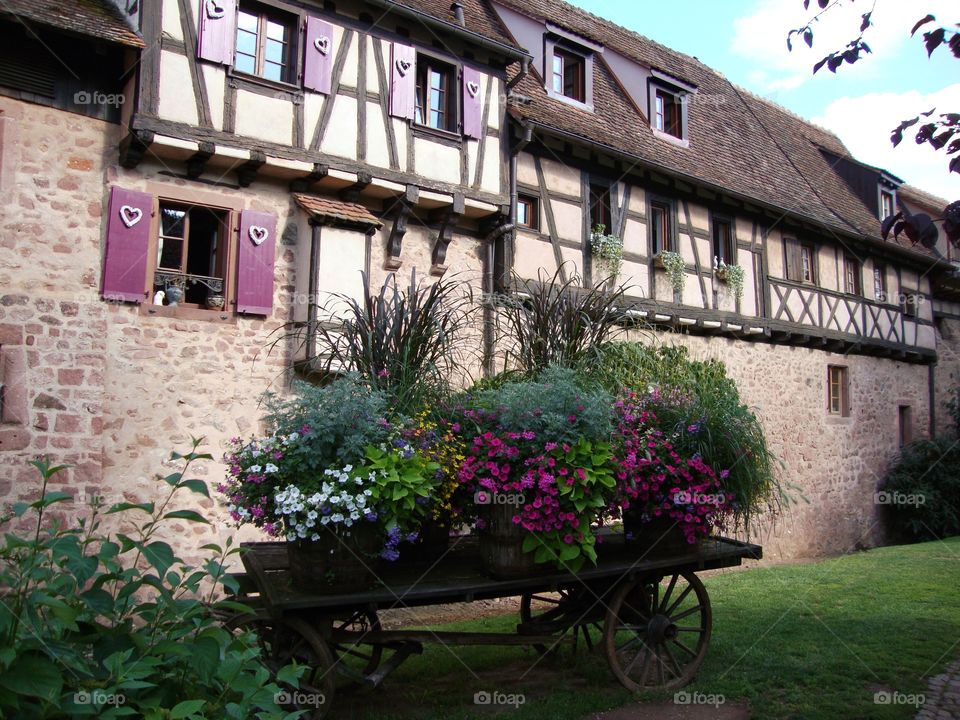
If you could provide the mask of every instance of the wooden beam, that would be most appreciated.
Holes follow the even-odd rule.
[[[437,276],[441,276],[446,272],[447,268],[445,261],[447,249],[452,239],[452,232],[465,210],[465,199],[462,193],[454,194],[453,204],[445,211],[443,221],[433,248],[431,274]]]
[[[215,152],[215,144],[211,142],[201,142],[199,145],[199,150],[186,161],[187,172],[187,176],[192,179],[198,178],[205,171],[206,165]]]
[[[127,169],[133,169],[138,165],[154,140],[155,135],[152,131],[146,130],[133,130],[121,140],[119,148],[119,159],[121,166]]]
[[[249,160],[238,168],[238,182],[241,187],[247,187],[253,182],[258,171],[266,163],[266,155],[261,151],[251,149],[250,154],[251,156]]]

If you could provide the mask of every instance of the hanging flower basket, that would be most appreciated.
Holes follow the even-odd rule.
[[[383,542],[375,523],[361,522],[350,528],[341,527],[334,530],[324,527],[319,529],[317,540],[303,539],[288,541],[287,546],[289,565],[292,581],[297,588],[305,591],[319,593],[360,591],[371,587],[375,580],[376,557]]]

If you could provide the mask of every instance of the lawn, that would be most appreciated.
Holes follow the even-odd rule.
[[[875,692],[924,693],[928,679],[960,655],[960,537],[945,541],[877,549],[809,564],[755,568],[712,575],[705,580],[713,602],[714,630],[710,651],[697,679],[686,691],[749,702],[755,718],[877,718],[913,718],[916,706],[874,703]],[[376,691],[338,695],[333,716],[361,720],[445,719],[507,717],[522,720],[580,720],[591,713],[629,704],[634,698],[614,681],[602,656],[567,651],[542,659],[529,648],[427,646],[423,654],[410,659]],[[443,626],[445,630],[511,631],[518,620],[513,615]],[[475,705],[474,694],[498,692],[515,704]],[[654,701],[674,697],[668,693],[646,696]]]

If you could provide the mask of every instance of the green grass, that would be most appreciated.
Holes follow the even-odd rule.
[[[909,705],[875,705],[874,692],[884,689],[906,694],[926,692],[927,680],[960,655],[960,538],[922,544],[883,548],[803,565],[766,567],[705,577],[714,612],[714,633],[708,657],[688,691],[723,695],[727,701],[749,701],[755,718],[854,719],[912,718],[917,709]],[[530,648],[427,646],[422,656],[413,656],[376,691],[351,694],[341,692],[335,702],[334,717],[364,720],[449,719],[503,717],[530,720],[582,719],[591,713],[625,705],[636,700],[613,679],[602,656],[567,651],[541,661]],[[474,706],[473,694],[482,690],[524,694],[525,702],[519,708]],[[444,630],[512,631],[518,618],[510,616],[444,626]],[[671,692],[639,697],[661,701],[673,697]]]

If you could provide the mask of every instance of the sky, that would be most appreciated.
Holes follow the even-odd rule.
[[[802,27],[818,8],[815,0],[805,12],[802,0],[652,0],[569,0],[575,5],[699,59],[735,83],[836,133],[856,159],[887,170],[906,182],[949,200],[960,199],[960,174],[947,172],[948,155],[926,144],[918,146],[909,132],[895,149],[890,142],[890,133],[901,121],[936,107],[942,112],[960,112],[960,63],[944,45],[928,58],[921,35],[909,36],[913,24],[929,12],[946,24],[960,22],[958,0],[846,0],[826,13],[814,26],[814,42],[811,50],[798,37],[790,53],[785,40],[790,29]],[[812,66],[831,51],[841,49],[858,34],[862,15],[873,8],[873,24],[863,38],[874,52],[852,65],[845,64],[833,75],[824,67],[814,76]]]

